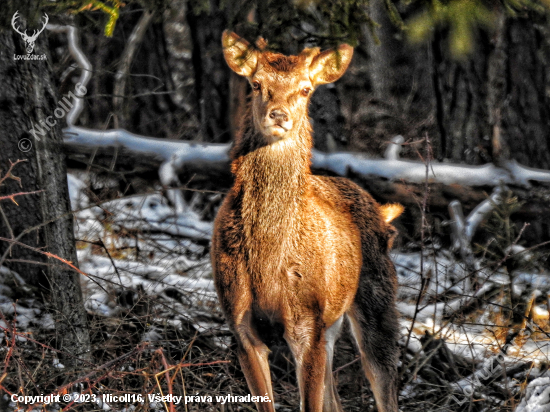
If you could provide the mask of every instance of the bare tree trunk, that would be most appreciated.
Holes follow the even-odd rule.
[[[393,31],[395,30],[390,21],[385,8],[383,0],[375,0],[370,3],[369,8],[371,18],[380,25],[376,30],[376,34],[380,43],[381,44],[377,44],[372,37],[367,44],[370,60],[369,65],[372,90],[375,99],[383,101],[391,99],[391,90],[395,80],[392,68],[392,59],[397,53],[400,47],[398,43],[393,37]]]
[[[379,26],[375,28],[374,37],[366,24],[364,27],[363,42],[357,46],[351,67],[346,75],[336,85],[337,89],[346,88],[343,94],[343,109],[348,121],[349,137],[352,149],[382,155],[391,137],[402,134],[406,139],[417,140],[427,132],[432,136],[434,131],[433,112],[432,68],[429,62],[430,51],[425,47],[416,47],[407,42],[404,33],[391,22],[383,0],[377,0],[370,3],[369,7],[370,15]],[[416,157],[414,146],[403,147],[403,155]]]
[[[2,127],[0,134],[0,168],[6,172],[10,160],[23,159],[27,161],[17,167],[13,174],[21,178],[21,186],[14,180],[8,180],[0,190],[4,193],[40,190],[38,194],[18,198],[19,206],[9,202],[1,203],[0,234],[4,237],[17,237],[27,231],[18,241],[51,253],[77,264],[73,227],[73,219],[70,213],[65,161],[62,151],[61,121],[53,116],[58,99],[52,84],[50,68],[47,60],[14,60],[14,55],[26,54],[21,37],[11,29],[9,21],[16,8],[10,8],[0,15],[0,41],[3,46],[0,50],[0,120]],[[39,287],[47,297],[45,302],[52,312],[57,330],[57,346],[64,355],[65,366],[77,366],[81,363],[75,357],[85,359],[89,357],[90,345],[86,316],[81,293],[79,275],[55,260],[45,260],[43,256],[19,247],[13,247],[3,264],[16,271],[31,285]],[[57,123],[39,140],[34,138],[29,130],[45,121],[48,116]],[[19,4],[20,15],[28,16],[41,15],[34,2],[28,2],[29,7],[24,8]],[[46,53],[47,36],[44,32],[38,39],[34,51],[35,55]],[[4,241],[0,245],[0,256],[4,254],[10,245]]]
[[[464,161],[471,164],[502,161],[509,157],[527,166],[550,169],[550,105],[548,64],[550,60],[550,33],[546,27],[545,18],[536,15],[525,18],[510,19],[501,14],[498,19],[495,32],[489,38],[487,34],[479,35],[474,53],[461,61],[452,61],[447,54],[447,39],[443,36],[437,36],[433,45],[434,93],[439,102],[436,113],[440,144],[444,149],[443,157],[455,161]]]
[[[480,164],[492,162],[499,166],[511,158],[526,166],[550,169],[550,74],[548,69],[550,61],[550,34],[547,17],[534,14],[513,19],[500,12],[493,33],[479,35],[474,53],[461,61],[452,61],[445,51],[449,48],[445,36],[436,36],[433,45],[433,74],[437,129],[436,140],[442,149],[442,157],[455,162],[464,162],[470,164]],[[530,219],[530,227],[523,235],[524,240],[535,243],[547,240],[550,235],[549,227],[543,216]],[[530,191],[537,194],[538,188]]]
[[[506,103],[506,68],[508,57],[506,50],[507,45],[506,36],[507,19],[504,13],[500,13],[498,17],[493,40],[494,51],[488,57],[488,71],[487,76],[488,87],[487,100],[488,122],[491,129],[491,145],[493,161],[499,165],[504,160],[509,158],[509,150],[503,139],[502,126],[502,112]]]
[[[226,26],[226,18],[224,13],[220,8],[220,0],[199,1],[195,0],[190,2],[188,21],[193,41],[193,49],[192,56],[195,78],[195,88],[200,122],[201,126],[199,140],[215,142],[225,142],[229,140],[231,128],[229,120],[229,70],[223,57],[221,42],[221,35]],[[203,9],[207,5],[207,10]]]
[[[506,32],[508,47],[507,46],[506,87],[507,92],[502,111],[502,127],[504,134],[503,138],[509,148],[510,156],[519,162],[534,167],[550,169],[550,72],[548,68],[550,64],[550,31],[548,27],[548,19],[541,16],[532,16],[531,19],[510,20]]]
[[[443,36],[436,35],[433,46],[434,92],[438,100],[436,116],[438,124],[439,136],[439,145],[442,149],[442,157],[456,162],[463,161],[469,164],[476,164],[485,163],[491,160],[490,152],[491,150],[489,138],[490,134],[487,108],[485,104],[487,93],[487,61],[485,57],[489,52],[487,43],[480,40],[474,53],[463,60],[453,60],[449,54],[447,39]]]

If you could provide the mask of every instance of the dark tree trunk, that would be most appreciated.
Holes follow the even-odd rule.
[[[501,166],[503,161],[514,159],[526,166],[550,169],[550,33],[547,17],[534,14],[513,18],[501,12],[492,31],[478,33],[473,54],[458,61],[450,55],[448,31],[437,29],[432,40],[420,46],[407,43],[405,35],[392,27],[388,20],[381,1],[375,1],[371,3],[372,17],[383,26],[376,30],[381,42],[379,46],[367,35],[365,45],[359,45],[348,73],[336,85],[345,97],[343,108],[348,123],[351,148],[380,156],[393,136],[401,133],[410,144],[403,147],[402,156],[418,159],[417,142],[428,135],[433,145],[434,157],[441,161],[445,159],[458,163],[478,164],[491,163]],[[540,242],[549,239],[550,231],[544,219],[530,216],[531,227],[523,234],[531,237],[530,242]],[[417,12],[413,10],[405,12],[404,18]]]
[[[548,169],[550,165],[550,75],[548,69],[550,61],[550,31],[547,17],[533,13],[515,18],[509,17],[503,12],[498,16],[493,31],[477,33],[473,54],[457,60],[450,54],[448,32],[441,29],[435,30],[434,37],[428,45],[416,46],[408,43],[405,35],[391,25],[381,1],[373,1],[371,5],[371,15],[381,26],[375,30],[381,43],[377,46],[371,36],[365,36],[365,44],[358,47],[350,70],[355,76],[346,75],[336,87],[346,87],[344,110],[347,118],[352,147],[380,155],[393,135],[402,134],[409,140],[420,140],[427,132],[434,146],[434,154],[437,159],[476,164],[491,162],[498,164],[507,159],[512,159],[529,166]],[[404,148],[403,155],[417,157],[414,146]]]
[[[419,140],[426,132],[433,135],[435,123],[433,119],[434,110],[430,58],[430,51],[426,46],[412,47],[406,40],[406,35],[390,21],[383,0],[377,0],[370,3],[369,9],[371,16],[379,25],[374,31],[379,43],[366,27],[364,29],[363,42],[356,48],[351,67],[348,72],[336,85],[339,90],[345,89],[341,94],[343,111],[346,117],[351,148],[379,156],[383,154],[391,138],[396,135],[402,135],[409,140]],[[402,155],[417,158],[415,146],[404,146]]]
[[[438,139],[445,158],[472,164],[495,162],[511,158],[527,166],[550,169],[550,105],[548,64],[550,60],[550,33],[542,16],[512,19],[501,15],[491,36],[481,35],[477,42],[475,53],[462,61],[451,61],[445,50],[448,48],[446,35],[437,37],[433,44],[434,92],[438,101],[436,116],[439,133]]]
[[[485,104],[487,97],[487,77],[488,63],[485,57],[488,53],[486,42],[480,41],[474,54],[463,60],[458,61],[451,58],[449,54],[447,38],[442,36],[436,36],[433,46],[434,93],[437,101],[436,110],[436,117],[439,134],[438,139],[440,157],[450,159],[455,162],[464,161],[469,164],[479,164],[491,161],[490,134],[488,119],[488,111]]]
[[[194,1],[189,2],[188,21],[193,42],[193,49],[192,56],[195,79],[195,90],[200,122],[200,140],[215,142],[227,142],[230,138],[231,126],[229,118],[229,71],[223,57],[221,42],[222,33],[227,24],[225,14],[220,8],[220,0]],[[204,9],[206,3],[208,9]]]
[[[548,70],[550,59],[550,34],[547,17],[534,14],[513,19],[503,13],[498,16],[494,30],[490,33],[482,33],[478,36],[473,54],[459,61],[452,60],[448,52],[448,37],[440,32],[436,35],[432,44],[433,114],[436,124],[432,134],[438,156],[452,161],[473,164],[493,163],[499,166],[504,161],[513,159],[524,165],[537,168],[550,169],[550,74]],[[550,236],[549,225],[542,215],[524,219],[531,224],[521,238],[531,244],[547,241]],[[518,221],[523,222],[523,217],[517,216]],[[536,193],[538,189],[534,188],[530,193]]]
[[[15,8],[9,8],[0,15],[0,82],[2,86],[0,90],[0,168],[6,173],[10,160],[25,159],[12,173],[21,179],[20,185],[14,180],[7,180],[0,190],[2,195],[25,191],[42,191],[37,194],[18,197],[19,206],[8,201],[1,203],[0,236],[10,238],[18,238],[19,241],[77,264],[73,230],[73,219],[70,213],[65,161],[62,151],[61,120],[51,117],[58,123],[37,141],[29,131],[54,114],[58,100],[52,84],[50,68],[47,61],[32,61],[14,60],[14,54],[26,54],[21,38],[11,27],[9,23]],[[68,366],[76,366],[80,363],[73,357],[88,358],[90,346],[86,317],[80,287],[79,275],[55,259],[45,259],[42,255],[20,247],[12,247],[3,264],[19,273],[27,283],[40,288],[49,301],[45,302],[52,312],[57,330],[57,347],[65,354],[63,361]],[[38,39],[34,51],[35,55],[46,53],[47,36],[44,32]],[[36,8],[19,6],[20,14],[27,16],[41,15]],[[0,254],[4,255],[10,243],[0,241]]]
[[[539,168],[550,169],[550,73],[548,69],[550,64],[550,32],[547,18],[534,24],[532,20],[520,19],[510,21],[506,31],[508,47],[508,63],[506,67],[506,98],[502,103],[502,120],[503,138],[512,158],[523,164]]]

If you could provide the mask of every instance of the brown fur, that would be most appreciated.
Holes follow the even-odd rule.
[[[342,412],[332,373],[332,349],[344,316],[348,316],[360,352],[366,374],[373,388],[380,412],[397,412],[396,372],[397,368],[397,314],[395,308],[396,274],[388,255],[396,231],[388,222],[403,210],[399,205],[380,206],[362,189],[346,179],[314,176],[310,170],[312,140],[307,111],[309,99],[302,91],[318,84],[334,81],[344,73],[351,58],[351,48],[342,45],[339,50],[320,53],[318,49],[307,49],[298,56],[289,57],[251,50],[248,43],[234,34],[225,32],[223,40],[225,56],[231,68],[261,87],[253,92],[250,125],[234,145],[231,155],[235,181],[216,218],[212,249],[212,259],[216,286],[222,307],[238,345],[238,356],[252,394],[258,396],[269,395],[271,402],[256,402],[259,412],[274,412],[270,373],[267,358],[269,350],[263,341],[260,325],[268,324],[280,326],[295,358],[303,412]]]
[[[289,72],[293,70],[296,66],[298,62],[298,56],[286,56],[276,53],[264,52],[263,57],[272,68],[279,72]]]

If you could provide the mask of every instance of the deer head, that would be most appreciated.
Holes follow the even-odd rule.
[[[32,53],[34,48],[35,42],[39,34],[45,29],[49,19],[48,15],[45,12],[44,17],[43,27],[39,30],[34,30],[31,36],[27,35],[27,31],[23,32],[20,31],[19,27],[16,26],[16,22],[19,17],[17,10],[13,16],[12,21],[12,26],[15,31],[21,35],[26,44],[26,50],[28,54]]]
[[[222,38],[225,59],[231,69],[236,73],[247,78],[252,88],[252,116],[255,129],[265,137],[268,144],[291,136],[301,127],[303,122],[308,122],[307,109],[310,97],[317,85],[334,82],[344,74],[352,58],[353,50],[351,46],[344,44],[335,49],[320,52],[320,48],[305,49],[297,56],[287,56],[277,53],[259,50],[233,32],[225,31]]]

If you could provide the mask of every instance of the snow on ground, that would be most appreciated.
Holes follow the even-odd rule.
[[[17,328],[21,330],[28,330],[34,327],[40,327],[44,329],[53,329],[54,324],[51,316],[43,311],[41,304],[33,297],[32,290],[18,274],[1,265],[0,268],[0,313],[5,317],[10,319],[15,317]],[[0,317],[0,326],[5,328],[9,325]],[[0,328],[0,341],[3,341],[4,333]],[[21,341],[26,339],[19,335],[17,339]],[[15,295],[19,297],[15,302],[12,298]]]
[[[477,324],[456,325],[442,320],[443,315],[458,308],[468,300],[469,283],[466,269],[453,253],[438,247],[433,247],[421,256],[420,252],[413,253],[393,252],[392,259],[395,263],[400,287],[398,307],[403,317],[401,321],[403,337],[407,335],[411,327],[411,318],[416,317],[408,346],[415,352],[422,350],[421,338],[426,330],[444,339],[449,349],[459,356],[476,361],[479,373],[483,374],[489,363],[499,356],[504,365],[511,366],[518,362],[535,361],[535,366],[548,361],[550,353],[549,341],[529,339],[521,344],[509,345],[505,355],[501,355],[499,343],[492,332],[494,323],[491,319],[484,319]],[[78,252],[82,270],[107,281],[135,288],[141,286],[150,294],[162,295],[163,290],[170,287],[202,294],[215,303],[215,296],[208,259],[201,261],[200,269],[188,270],[194,264],[179,253],[181,249],[172,244],[167,248],[169,252],[147,264],[142,261],[116,260],[118,274],[114,269],[109,258],[92,254],[90,248]],[[180,222],[182,218],[169,218],[174,212],[159,195],[148,195],[113,201],[101,206],[117,216],[114,223],[127,229],[140,229],[146,231],[154,228],[172,234],[179,234],[180,228],[161,226],[158,222]],[[514,274],[513,290],[518,296],[532,290],[534,286],[546,295],[550,288],[548,273],[518,272]],[[116,306],[109,302],[105,292],[86,279],[88,294],[88,309],[107,314],[114,313]],[[543,389],[539,395],[535,385],[544,386],[546,381],[539,378],[529,384],[528,388],[533,388],[524,401],[521,412],[545,410],[544,401],[548,395]],[[499,285],[507,284],[509,278],[502,270],[492,271],[483,268],[478,276],[482,285],[480,293]],[[186,226],[197,228],[208,238],[211,233],[204,222],[194,223],[199,218],[187,209]],[[418,310],[415,303],[422,280],[421,273],[430,278]],[[475,387],[471,376],[455,384],[464,388]],[[124,245],[123,239],[109,239],[108,233],[103,232],[105,243]],[[443,301],[437,301],[444,294],[450,294],[456,297]],[[144,240],[140,240],[143,250],[153,250]],[[81,236],[86,236],[86,225],[83,221]],[[77,213],[77,220],[82,212],[84,220],[89,218],[85,211]],[[543,306],[540,310],[548,319],[548,311]],[[77,191],[83,185],[74,185]],[[537,376],[535,369],[530,376]],[[191,310],[189,306],[180,310]]]
[[[160,302],[156,316],[177,326],[183,318],[203,319],[198,326],[199,331],[206,331],[212,324],[209,320],[217,303],[207,248],[212,231],[212,223],[201,221],[199,215],[189,207],[176,213],[159,193],[121,198],[98,205],[91,205],[86,193],[85,174],[78,176],[70,174],[68,178],[71,202],[75,215],[75,233],[78,240],[78,258],[80,267],[88,276],[82,276],[82,286],[87,310],[102,316],[114,316],[121,312],[120,294],[126,290],[132,294],[134,302],[142,294],[154,297]],[[442,320],[444,315],[465,303],[469,297],[464,297],[469,287],[466,268],[448,251],[438,247],[423,253],[392,252],[399,280],[398,307],[402,315],[401,324],[403,337],[408,335],[412,324],[413,330],[408,346],[414,353],[422,350],[421,338],[425,331],[443,338],[451,351],[477,363],[480,374],[496,356],[501,356],[503,364],[511,365],[520,361],[536,361],[531,376],[536,376],[536,366],[549,361],[550,353],[548,339],[529,339],[523,344],[511,343],[505,355],[500,355],[498,343],[491,331],[495,323],[490,319],[482,319],[476,324],[453,324]],[[17,326],[21,331],[36,328],[53,328],[53,321],[31,297],[20,299],[15,303],[11,298],[16,288],[19,292],[28,288],[20,276],[0,266],[0,309],[7,317],[17,312]],[[516,412],[533,412],[550,411],[550,377],[542,375],[528,384],[525,396]],[[550,285],[548,273],[519,272],[514,275],[513,290],[518,296],[536,289],[541,294],[549,294]],[[503,271],[484,270],[479,276],[484,292],[509,280]],[[143,334],[142,340],[160,339],[153,327]],[[456,383],[457,387],[467,389],[475,386],[470,377]],[[422,300],[416,305],[422,278],[428,279]],[[542,306],[534,308],[548,320],[548,309]],[[451,299],[438,299],[444,294],[450,295]],[[7,326],[0,319],[0,326]]]
[[[498,352],[498,347],[489,327],[495,324],[489,319],[484,319],[476,324],[465,324],[458,326],[442,321],[442,317],[459,308],[470,299],[472,294],[468,292],[466,281],[467,273],[463,263],[455,259],[449,251],[441,249],[427,252],[421,261],[419,253],[392,253],[392,259],[396,267],[399,285],[397,306],[403,316],[410,319],[415,318],[414,329],[420,333],[419,338],[424,330],[444,337],[451,349],[456,353],[475,360],[483,359],[489,352]],[[518,297],[528,290],[532,293],[547,295],[550,291],[549,283],[550,273],[540,273],[518,272],[514,273],[513,290]],[[550,357],[550,345],[547,341],[537,342],[529,340],[520,348],[509,348],[518,359],[547,361]],[[478,276],[482,286],[474,296],[490,290],[496,286],[508,284],[508,276],[501,270],[497,271],[481,270]],[[420,273],[425,273],[424,278],[430,277],[424,292],[424,297],[417,308],[416,301],[422,281]],[[534,308],[541,318],[548,318],[549,314],[546,305],[541,305]],[[445,293],[457,295],[453,298],[445,301],[432,302]],[[410,327],[410,320],[403,320],[407,332]],[[533,333],[538,331],[534,325]]]
[[[73,210],[78,210],[75,214],[76,225],[75,234],[79,241],[77,253],[80,269],[90,276],[81,278],[87,310],[105,316],[113,316],[121,311],[120,300],[115,297],[125,290],[132,291],[136,295],[143,294],[157,298],[162,302],[158,309],[158,316],[177,326],[181,323],[181,317],[208,318],[211,308],[215,306],[217,301],[211,273],[210,259],[205,249],[212,233],[212,223],[201,221],[198,215],[191,208],[177,213],[168,205],[166,199],[158,193],[126,197],[90,207],[89,202],[83,190],[87,185],[74,175],[69,175],[69,188]],[[153,338],[155,333],[145,333],[144,340]],[[209,327],[208,323],[203,323],[202,327]],[[134,296],[132,302],[140,297]]]
[[[540,377],[531,382],[526,389],[526,394],[517,408],[516,412],[550,412],[550,377]]]

